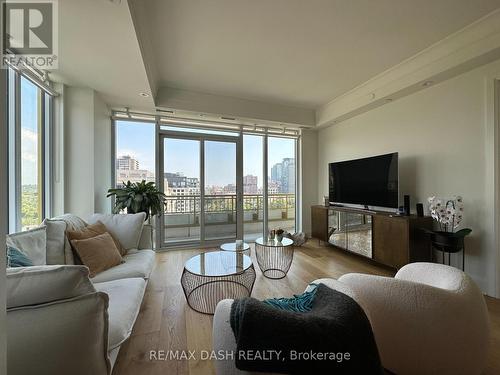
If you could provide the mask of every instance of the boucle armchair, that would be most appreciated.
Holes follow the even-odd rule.
[[[489,318],[483,295],[469,276],[457,269],[444,265],[429,263],[412,263],[401,268],[393,278],[362,274],[347,274],[337,279],[318,279],[314,283],[321,282],[350,296],[358,302],[365,311],[371,323],[383,365],[387,369],[399,375],[454,374],[480,374],[484,367],[488,353],[489,341]],[[237,350],[233,333],[229,324],[229,316],[232,300],[223,300],[217,306],[214,318],[213,333],[214,350]],[[220,360],[215,363],[217,375],[250,374],[237,370],[232,360]]]
[[[484,298],[480,290],[467,274],[455,268],[444,265],[429,263],[412,263],[401,268],[393,278],[375,276],[363,274],[345,274],[337,280],[350,288],[355,299],[364,309],[371,323],[384,367],[397,374],[440,374],[469,375],[480,374],[484,368],[488,354],[489,340],[489,317]]]

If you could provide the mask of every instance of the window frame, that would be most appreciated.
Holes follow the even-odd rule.
[[[302,221],[300,217],[302,197],[300,179],[301,179],[300,142],[301,135],[300,130],[259,126],[252,126],[240,124],[233,124],[225,126],[218,126],[217,122],[206,120],[206,124],[187,124],[167,116],[134,113],[127,111],[114,111],[112,115],[112,143],[111,148],[112,186],[116,188],[117,130],[116,122],[120,121],[149,123],[156,125],[155,140],[156,147],[155,154],[155,178],[157,186],[161,187],[163,183],[159,179],[160,153],[159,140],[162,134],[175,133],[171,130],[166,130],[161,127],[179,128],[179,136],[193,137],[202,136],[209,138],[213,136],[210,131],[229,132],[235,134],[227,138],[239,138],[241,143],[237,150],[243,158],[243,135],[255,135],[262,136],[263,142],[262,148],[263,156],[263,195],[263,235],[266,236],[269,229],[268,206],[268,179],[270,175],[268,171],[268,138],[286,138],[294,140],[295,178],[295,226],[295,232],[302,230]],[[242,220],[238,238],[242,239],[244,237]],[[243,189],[243,170],[241,170],[240,188]],[[159,245],[164,245],[160,239],[158,230],[156,240]],[[111,203],[114,208],[114,198]]]
[[[40,148],[37,153],[40,165],[38,169],[40,176],[40,198],[41,202],[40,215],[41,221],[52,214],[52,167],[51,163],[52,143],[51,138],[54,119],[54,93],[44,89],[46,83],[38,81],[30,75],[9,67],[7,75],[7,102],[8,126],[7,130],[8,138],[8,174],[9,178],[8,189],[8,217],[9,233],[22,231],[22,172],[21,168],[22,156],[22,131],[21,114],[22,110],[21,89],[22,78],[27,80],[36,87],[38,100],[37,119],[40,122],[37,141]]]

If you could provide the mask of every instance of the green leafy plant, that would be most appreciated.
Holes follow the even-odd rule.
[[[162,215],[165,203],[165,194],[158,190],[153,182],[147,182],[143,180],[140,182],[132,183],[128,180],[123,187],[109,189],[108,192],[107,197],[115,196],[115,205],[113,209],[113,213],[118,213],[123,210],[125,210],[130,214],[144,212],[146,213],[146,220],[150,217]]]

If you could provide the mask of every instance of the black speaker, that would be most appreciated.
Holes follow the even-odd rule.
[[[417,203],[416,206],[417,216],[419,217],[423,217],[424,215],[424,208],[422,203]]]
[[[405,215],[409,216],[410,214],[410,196],[408,195],[404,195],[404,211]]]

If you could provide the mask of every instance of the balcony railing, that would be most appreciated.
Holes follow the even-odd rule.
[[[201,199],[199,195],[182,195],[178,196],[167,196],[166,201],[166,208],[164,216],[166,240],[184,239],[191,239],[199,235],[199,231],[201,208]],[[222,195],[204,195],[205,228],[211,238],[221,238],[233,235],[236,231],[236,194],[226,194]],[[280,227],[287,230],[293,230],[295,225],[295,194],[268,194],[268,221],[272,223],[272,227]],[[264,199],[262,195],[252,194],[243,196],[243,218],[245,235],[253,233],[261,236],[262,230]]]

